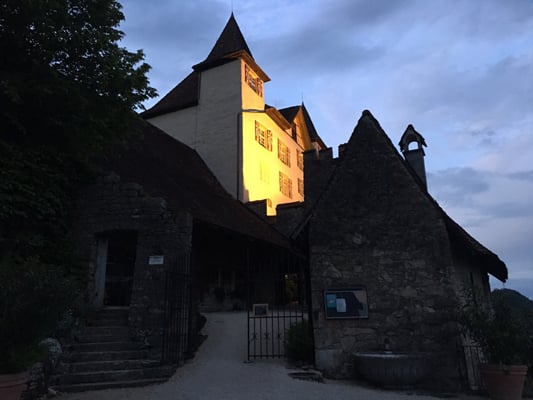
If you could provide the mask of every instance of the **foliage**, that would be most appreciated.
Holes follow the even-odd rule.
[[[484,352],[492,363],[500,363],[509,365],[514,364],[526,364],[528,360],[528,356],[532,345],[531,335],[528,331],[528,322],[525,316],[512,311],[506,298],[504,297],[494,297],[491,308],[485,308],[476,305],[472,305],[465,307],[462,318],[462,322],[468,333],[482,348]]]
[[[83,275],[79,266],[72,241],[72,217],[78,188],[91,177],[91,172],[97,168],[95,161],[133,136],[132,119],[137,118],[135,111],[146,99],[155,96],[155,90],[149,86],[146,74],[149,69],[142,51],[130,52],[118,45],[123,33],[116,28],[124,18],[117,0],[5,0],[0,3],[0,68],[0,190],[0,359],[2,369],[17,369],[23,366],[34,351],[37,339],[53,328],[66,306],[70,305]]]
[[[0,373],[18,372],[26,369],[39,354],[39,342],[47,335],[54,331],[56,323],[69,305],[73,303],[76,297],[75,285],[66,277],[60,268],[42,263],[38,258],[32,257],[26,259],[4,258],[0,259]]]
[[[525,313],[533,314],[533,301],[528,298],[517,291],[510,289],[496,289],[491,292],[491,299],[493,302],[504,301],[507,303],[512,312],[518,315]]]
[[[143,51],[129,52],[117,44],[124,34],[116,28],[124,18],[120,4],[114,0],[6,0],[0,4],[0,48],[5,57],[0,58],[0,101],[3,106],[0,112],[0,124],[3,136],[17,143],[52,146],[61,153],[66,153],[82,158],[105,149],[109,143],[119,142],[130,135],[129,121],[134,115],[133,110],[141,105],[143,101],[155,95],[155,90],[148,85],[147,73],[150,67],[143,61]]]
[[[314,345],[309,323],[304,320],[301,322],[291,325],[287,332],[287,340],[286,349],[288,358],[293,361],[303,361],[309,363],[313,363],[314,359]]]

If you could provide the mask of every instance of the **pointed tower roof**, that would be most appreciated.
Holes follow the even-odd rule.
[[[214,46],[205,60],[193,66],[193,70],[200,71],[209,69],[216,66],[224,64],[236,58],[242,58],[251,66],[264,82],[271,80],[256,63],[240,29],[237,23],[233,13],[232,13],[222,32],[216,42]]]
[[[232,13],[227,23],[208,56],[203,62],[208,62],[217,60],[229,54],[243,50],[245,51],[253,58],[252,54],[237,23],[233,13]]]

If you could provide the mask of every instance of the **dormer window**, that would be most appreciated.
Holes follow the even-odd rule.
[[[263,96],[263,84],[262,80],[258,77],[248,65],[245,65],[245,80],[249,87],[260,96]]]

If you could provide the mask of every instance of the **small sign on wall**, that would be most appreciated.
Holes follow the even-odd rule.
[[[151,265],[163,265],[164,263],[164,255],[151,255],[153,256],[149,256],[148,264]]]
[[[268,304],[264,303],[260,303],[262,304],[253,304],[253,316],[256,317],[266,317],[268,314]]]
[[[368,318],[368,305],[366,288],[362,286],[358,286],[356,287],[341,289],[328,289],[324,291],[324,302],[326,319],[341,319]]]

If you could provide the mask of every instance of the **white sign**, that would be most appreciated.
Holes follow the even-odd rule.
[[[339,313],[346,313],[347,309],[346,304],[346,299],[342,298],[337,298],[336,301],[336,311]]]
[[[163,265],[164,263],[164,255],[152,255],[154,256],[149,256],[149,265]]]

